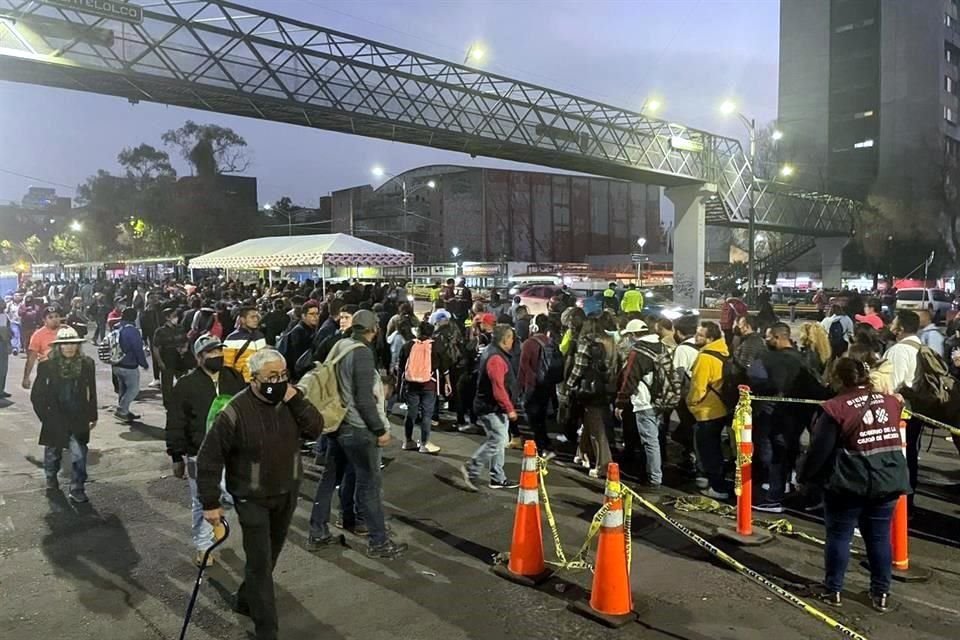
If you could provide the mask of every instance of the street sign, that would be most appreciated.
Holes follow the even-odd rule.
[[[633,253],[631,256],[632,262],[635,264],[639,264],[643,263],[647,261],[647,254]]]
[[[69,9],[106,19],[112,19],[132,24],[143,24],[143,7],[119,0],[40,0],[41,3],[64,9]]]

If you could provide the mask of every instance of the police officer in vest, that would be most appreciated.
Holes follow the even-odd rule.
[[[636,283],[630,283],[626,292],[624,293],[621,305],[621,310],[626,313],[635,312],[642,312],[644,305],[644,297],[642,292],[637,289]]]
[[[826,531],[824,591],[819,598],[832,606],[839,606],[854,528],[859,526],[867,552],[870,570],[870,597],[873,608],[880,613],[888,611],[892,569],[891,544],[891,520],[898,497],[911,491],[899,424],[902,406],[898,398],[872,390],[867,369],[861,362],[845,357],[837,361],[833,373],[834,385],[841,389],[839,395],[823,405],[823,413],[814,429],[809,453],[800,474],[801,483],[822,485],[824,493],[824,508]]]
[[[615,282],[611,282],[606,290],[603,291],[603,308],[618,312],[620,307],[620,303],[617,297],[616,292],[617,285]]]

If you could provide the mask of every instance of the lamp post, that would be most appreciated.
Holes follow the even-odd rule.
[[[455,246],[451,248],[451,253],[454,259],[455,263],[455,268],[456,272],[455,275],[459,275],[460,269],[460,262],[459,258],[460,254],[460,248]]]
[[[644,253],[643,253],[645,245],[647,241],[645,237],[640,237],[637,241],[640,251],[640,259],[637,264],[637,285],[638,289],[642,288],[642,269],[645,257]]]
[[[466,52],[463,64],[468,64],[471,60],[477,63],[481,62],[485,56],[486,52],[481,43],[472,43]]]
[[[404,177],[388,172],[380,166],[374,166],[370,171],[375,177],[380,178],[387,177],[392,180],[398,180],[401,187],[401,209],[403,213],[404,250],[409,252],[409,243],[407,218],[411,215],[428,220],[431,219],[410,212],[407,207],[408,200],[408,196],[413,194],[423,189],[436,189],[437,183],[433,180],[429,180],[425,183],[416,186],[409,190],[406,181]]]
[[[756,260],[755,248],[756,236],[756,196],[757,178],[756,171],[757,135],[756,122],[754,118],[748,118],[737,110],[737,106],[732,100],[725,100],[719,108],[724,115],[730,115],[735,114],[745,126],[749,133],[750,182],[747,186],[749,202],[748,221],[748,300],[753,302],[755,298]],[[772,140],[779,141],[784,136],[780,130],[774,130],[771,135]],[[781,171],[781,175],[788,177],[793,174],[793,169],[787,165]]]

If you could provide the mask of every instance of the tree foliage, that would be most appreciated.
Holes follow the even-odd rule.
[[[250,163],[247,153],[247,141],[232,129],[211,124],[197,124],[189,119],[184,125],[177,129],[170,130],[162,135],[162,141],[167,145],[178,149],[181,155],[191,166],[197,176],[206,177],[228,173],[242,172],[248,168]]]

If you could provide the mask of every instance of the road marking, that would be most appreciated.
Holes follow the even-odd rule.
[[[923,605],[938,611],[952,614],[956,616],[960,616],[960,611],[950,608],[938,605],[922,600],[901,595],[898,595],[898,598],[907,601],[917,604]]]

